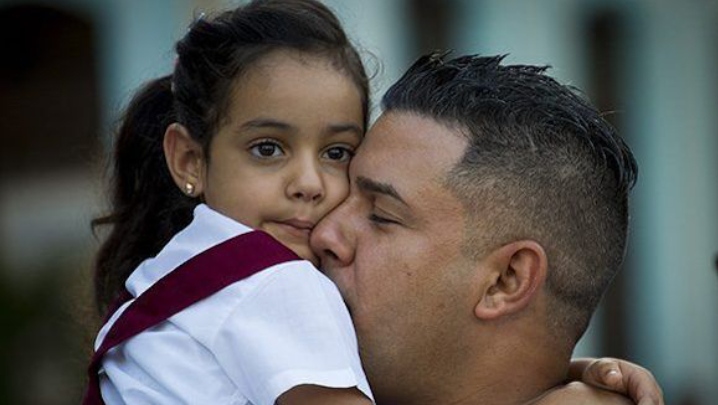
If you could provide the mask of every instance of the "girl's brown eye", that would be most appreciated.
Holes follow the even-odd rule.
[[[353,155],[353,151],[345,147],[332,147],[327,149],[325,153],[326,158],[331,160],[340,161],[348,161]]]
[[[250,153],[254,156],[261,158],[268,158],[282,156],[283,152],[282,148],[277,143],[269,141],[263,141],[254,145],[250,149]]]
[[[265,156],[272,156],[276,150],[276,146],[271,144],[263,144],[258,146],[258,150],[260,155]]]

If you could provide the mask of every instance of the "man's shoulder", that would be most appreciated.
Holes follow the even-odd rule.
[[[627,405],[634,403],[628,398],[619,394],[588,385],[581,382],[572,382],[552,390],[535,403],[539,405],[566,404],[574,404],[578,405],[585,404],[604,404]]]

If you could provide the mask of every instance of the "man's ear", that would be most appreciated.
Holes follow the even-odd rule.
[[[204,166],[202,146],[193,139],[187,128],[178,123],[173,123],[168,126],[164,135],[163,146],[166,162],[175,184],[186,194],[191,197],[196,197],[203,193]]]
[[[545,282],[548,264],[546,254],[542,246],[533,240],[521,240],[504,245],[490,253],[482,262],[489,267],[490,281],[482,292],[480,299],[475,308],[475,314],[478,318],[487,320],[496,318],[521,311],[531,302]]]

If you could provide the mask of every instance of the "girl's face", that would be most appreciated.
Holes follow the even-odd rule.
[[[225,118],[210,145],[209,160],[203,167],[202,191],[207,204],[216,210],[252,228],[266,231],[300,256],[317,264],[317,259],[308,245],[310,233],[319,220],[344,200],[348,193],[348,164],[363,135],[363,115],[360,91],[350,78],[325,59],[292,51],[276,51],[260,59],[235,83]]]

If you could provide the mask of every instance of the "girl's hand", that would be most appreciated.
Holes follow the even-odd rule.
[[[664,405],[663,394],[655,378],[650,371],[636,364],[623,360],[612,358],[604,358],[596,359],[584,358],[572,360],[569,372],[569,379],[583,382],[598,387],[620,393],[629,397],[638,405]]]

